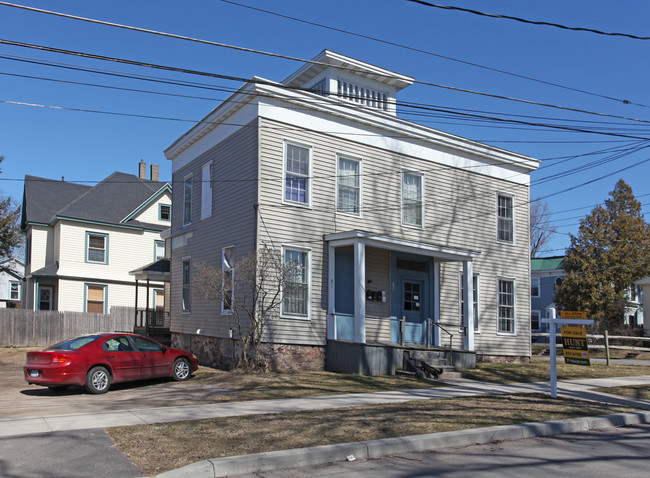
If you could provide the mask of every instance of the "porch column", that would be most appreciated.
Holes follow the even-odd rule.
[[[470,351],[475,351],[474,338],[474,323],[473,300],[473,264],[470,260],[463,263],[463,295],[464,311],[463,324],[465,332],[463,339],[463,349]]]
[[[366,286],[365,263],[365,243],[357,240],[354,244],[354,281],[355,285],[354,296],[354,305],[355,309],[354,324],[354,334],[356,343],[366,343],[366,328],[365,324],[366,310]]]
[[[330,340],[337,340],[336,331],[335,306],[335,248],[329,244],[328,251],[328,304],[327,337]]]

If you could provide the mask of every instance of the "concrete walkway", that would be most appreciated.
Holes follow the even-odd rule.
[[[549,383],[496,384],[462,379],[449,379],[444,381],[449,387],[338,395],[288,399],[220,403],[170,407],[148,408],[92,413],[41,416],[0,420],[0,437],[36,434],[57,431],[89,429],[235,416],[337,408],[403,402],[413,400],[518,393],[549,393]],[[322,463],[344,459],[350,455],[360,458],[370,458],[382,452],[414,451],[439,446],[455,446],[465,443],[475,443],[483,437],[492,440],[513,439],[585,430],[598,427],[650,422],[650,412],[618,415],[596,421],[592,418],[568,420],[543,424],[530,424],[399,438],[352,444],[347,444],[204,461],[160,475],[166,477],[209,477],[251,472],[280,466]],[[593,391],[594,388],[650,384],[650,376],[640,376],[566,381],[558,382],[558,394],[573,398],[591,400],[650,410],[650,401],[611,395]]]

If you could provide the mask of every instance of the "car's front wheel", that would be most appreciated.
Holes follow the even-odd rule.
[[[87,391],[92,394],[101,394],[107,392],[112,382],[112,378],[106,367],[98,366],[92,368],[87,374],[84,386]]]
[[[189,361],[185,358],[179,358],[175,360],[173,367],[173,371],[172,378],[177,381],[183,381],[188,379],[191,374],[191,370]]]

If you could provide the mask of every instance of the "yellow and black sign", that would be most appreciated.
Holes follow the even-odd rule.
[[[586,311],[562,311],[561,310],[560,315],[562,319],[586,319],[587,315]]]
[[[583,327],[575,327],[565,326],[561,328],[561,332],[565,361],[565,363],[570,364],[585,365],[589,366],[590,364],[589,354],[586,335],[586,329]]]

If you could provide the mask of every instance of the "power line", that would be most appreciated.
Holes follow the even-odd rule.
[[[650,40],[650,37],[639,36],[632,34],[625,33],[607,32],[595,29],[583,27],[574,27],[550,22],[530,20],[513,16],[497,14],[492,14],[462,7],[441,5],[435,4],[421,0],[407,0],[407,1],[434,8],[459,11],[492,18],[511,20],[527,24],[553,27],[567,30],[593,33],[601,35],[622,37],[639,40]]]

